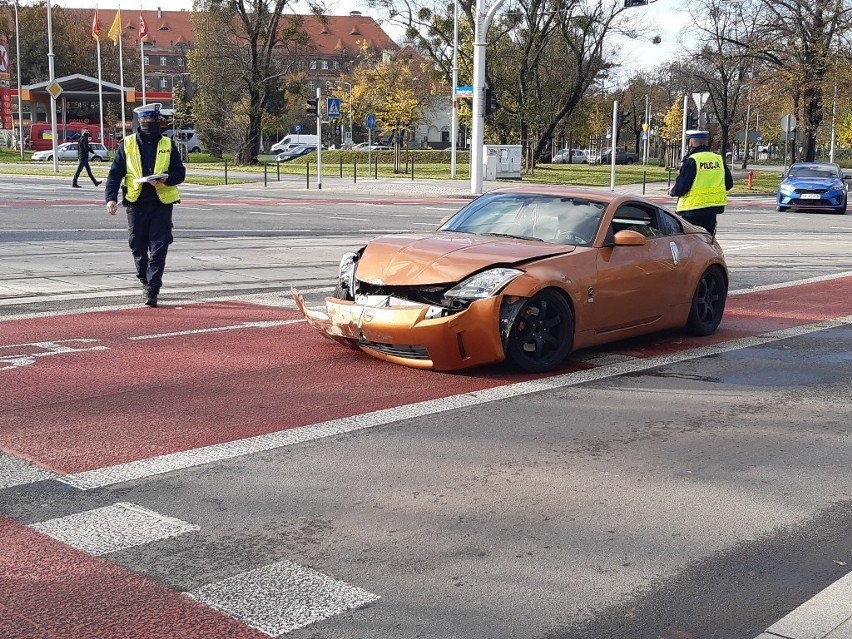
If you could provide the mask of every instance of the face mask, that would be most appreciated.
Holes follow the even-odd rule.
[[[155,121],[156,122],[140,122],[140,129],[144,134],[149,135],[160,135],[160,123]]]

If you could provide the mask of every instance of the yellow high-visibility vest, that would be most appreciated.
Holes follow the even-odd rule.
[[[126,175],[124,181],[126,192],[125,199],[130,202],[135,202],[139,197],[144,185],[133,182],[137,178],[144,177],[141,162],[141,153],[138,142],[137,135],[133,134],[123,139],[126,162]],[[164,136],[158,141],[154,170],[154,174],[167,173],[170,163],[172,146],[172,142],[170,138]],[[169,186],[164,184],[154,183],[154,187],[160,201],[164,204],[173,204],[181,198],[177,186]]]
[[[716,206],[725,206],[727,202],[725,183],[724,159],[719,155],[709,151],[695,153],[690,156],[696,163],[696,177],[689,192],[679,197],[676,208],[677,212],[706,208]]]

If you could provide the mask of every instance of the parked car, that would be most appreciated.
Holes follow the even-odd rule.
[[[579,164],[583,164],[588,163],[588,158],[586,150],[565,148],[553,154],[552,163],[555,164],[569,163],[570,158],[570,163]]]
[[[57,156],[59,161],[76,161],[78,158],[78,142],[68,142],[62,144],[57,147]],[[103,144],[90,142],[91,151],[90,158],[91,161],[109,161],[109,151]],[[53,151],[51,150],[33,152],[32,159],[38,161],[53,161]]]
[[[308,145],[312,145],[316,146],[319,142],[319,138],[314,134],[303,134],[291,134],[284,137],[278,142],[274,144],[270,147],[270,151],[274,153],[280,153],[288,151],[297,146]]]
[[[831,163],[802,162],[791,165],[778,188],[776,195],[776,208],[780,213],[792,209],[829,209],[839,214],[845,214],[847,210],[848,191],[847,184],[852,175],[844,174],[839,164]]]
[[[372,151],[380,151],[391,150],[394,148],[388,145],[382,144],[376,144],[360,143],[353,146],[351,150]]]
[[[460,210],[435,231],[385,235],[342,257],[335,294],[325,300],[324,310],[308,309],[297,290],[292,295],[309,324],[329,337],[378,358],[413,367],[440,370],[454,370],[505,361],[528,373],[557,369],[572,351],[667,329],[684,328],[695,335],[711,335],[721,322],[727,294],[728,274],[721,247],[701,230],[644,198],[602,191],[564,187],[523,186],[500,189],[484,194]]]
[[[623,147],[616,147],[615,162],[617,164],[624,164],[631,165],[638,161],[638,154],[629,152]],[[612,148],[604,148],[595,158],[595,163],[600,164],[611,164],[612,152]]]
[[[276,157],[276,162],[282,162],[291,160],[316,151],[317,147],[314,145],[301,145],[299,146],[293,147],[288,150],[278,154]]]

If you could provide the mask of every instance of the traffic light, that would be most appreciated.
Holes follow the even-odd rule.
[[[699,128],[699,115],[692,111],[688,111],[687,115],[686,128],[689,130],[695,130]]]
[[[627,8],[645,6],[649,4],[649,0],[624,0],[624,7]]]
[[[623,111],[620,116],[619,124],[619,128],[621,128],[628,125],[629,123],[630,113],[626,111]]]
[[[311,115],[318,116],[318,99],[314,98],[311,98],[307,100],[305,108],[306,114]]]
[[[485,88],[485,115],[491,115],[497,111],[501,106],[498,100],[497,95],[495,90],[490,88]]]

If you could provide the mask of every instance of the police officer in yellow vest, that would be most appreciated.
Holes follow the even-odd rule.
[[[688,143],[688,152],[684,159],[675,183],[669,190],[669,194],[678,197],[676,212],[692,224],[706,229],[711,236],[715,236],[718,215],[723,213],[727,200],[726,192],[733,187],[733,178],[722,157],[709,149],[710,136],[708,131],[699,131],[691,130],[686,132]]]
[[[107,213],[116,215],[120,188],[122,193],[122,203],[126,208],[130,247],[136,266],[136,275],[144,289],[144,301],[147,306],[156,307],[169,245],[173,242],[172,229],[173,205],[181,201],[177,186],[185,180],[185,168],[174,142],[169,138],[161,135],[161,103],[151,103],[134,109],[139,122],[138,132],[125,138],[118,148],[107,178],[105,193]]]

